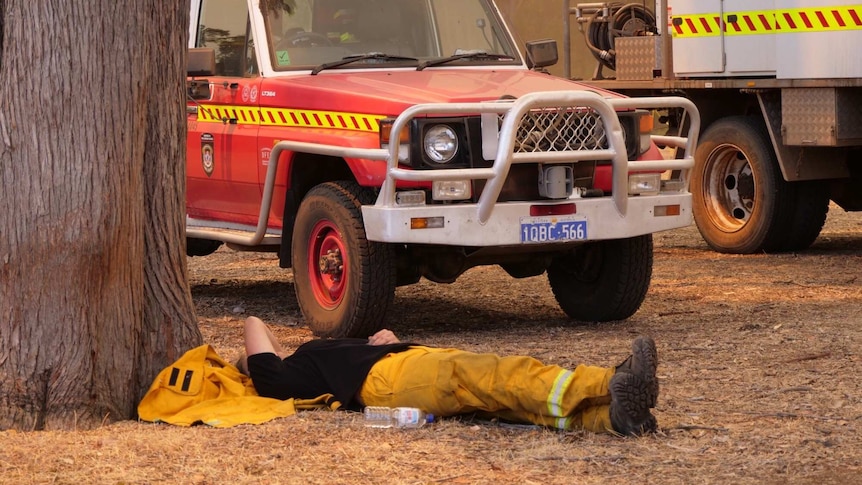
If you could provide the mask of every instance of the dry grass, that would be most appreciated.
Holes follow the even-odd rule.
[[[557,307],[543,277],[515,281],[496,268],[475,269],[454,285],[421,284],[397,290],[397,319],[389,324],[401,337],[436,345],[507,354],[524,353],[568,367],[580,362],[612,366],[624,357],[631,338],[640,333],[653,334],[659,346],[661,394],[656,414],[663,432],[651,437],[631,440],[579,432],[563,433],[530,427],[450,418],[415,431],[365,429],[359,415],[345,412],[306,412],[262,425],[219,430],[203,427],[184,428],[124,421],[90,431],[25,433],[0,431],[0,483],[424,483],[704,483],[850,483],[862,470],[862,391],[859,378],[862,325],[862,219],[834,207],[822,236],[811,250],[799,254],[731,256],[709,252],[693,228],[657,235],[654,282],[643,308],[628,321],[603,325],[570,325]],[[193,290],[205,339],[230,360],[240,351],[242,318],[253,313],[276,325],[276,333],[287,345],[296,346],[312,337],[300,323],[289,271],[279,270],[273,256],[220,251],[211,257],[190,259]]]

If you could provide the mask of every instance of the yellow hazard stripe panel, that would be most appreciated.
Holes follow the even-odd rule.
[[[775,28],[781,32],[813,31],[848,30],[862,29],[862,5],[855,6],[829,7],[781,10],[775,14],[776,21]]]
[[[217,105],[200,105],[198,111],[198,121],[205,122],[224,122],[236,120],[236,124],[270,126],[335,129],[369,132],[379,132],[379,122],[385,116],[341,112],[293,109],[283,108],[263,108],[243,106]]]
[[[671,20],[673,37],[703,37],[723,35],[748,35],[857,30],[862,28],[862,5],[850,6],[818,7],[756,11],[725,12],[723,16],[717,13],[685,15],[674,15]]]
[[[674,37],[698,37],[717,36],[721,34],[721,17],[717,14],[699,14],[695,15],[674,15],[671,20],[671,32]]]

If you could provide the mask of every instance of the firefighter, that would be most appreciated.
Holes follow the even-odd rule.
[[[654,341],[648,337],[639,337],[632,343],[632,354],[620,365],[609,368],[581,365],[572,370],[542,363],[529,356],[502,357],[492,354],[479,354],[455,349],[437,348],[402,342],[389,330],[381,330],[367,339],[346,338],[342,339],[313,340],[304,344],[291,354],[285,351],[264,323],[258,317],[249,317],[245,323],[245,346],[248,357],[239,359],[238,367],[251,378],[257,392],[262,396],[280,399],[307,399],[330,393],[347,409],[358,410],[365,406],[416,407],[436,416],[450,416],[468,413],[568,430],[575,429],[633,435],[656,431],[657,424],[649,409],[655,407],[658,391],[656,376],[657,355]]]
[[[333,17],[334,23],[338,30],[338,41],[343,44],[348,43],[356,43],[358,40],[353,30],[355,26],[356,16],[356,12],[354,8],[344,8],[336,11]]]

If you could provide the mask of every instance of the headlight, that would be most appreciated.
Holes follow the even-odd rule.
[[[447,125],[435,125],[428,129],[424,136],[423,143],[424,151],[429,160],[441,164],[445,164],[452,160],[458,150],[458,138],[454,129]]]
[[[628,195],[655,195],[659,194],[661,186],[660,173],[636,173],[629,175],[628,184]]]

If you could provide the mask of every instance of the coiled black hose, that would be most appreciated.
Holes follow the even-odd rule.
[[[604,66],[615,71],[615,54],[614,45],[616,37],[625,37],[647,35],[653,35],[656,31],[656,16],[642,4],[631,3],[627,4],[617,3],[609,4],[607,21],[598,20],[604,12],[600,10],[596,11],[588,20],[585,36],[588,47],[598,61]]]

